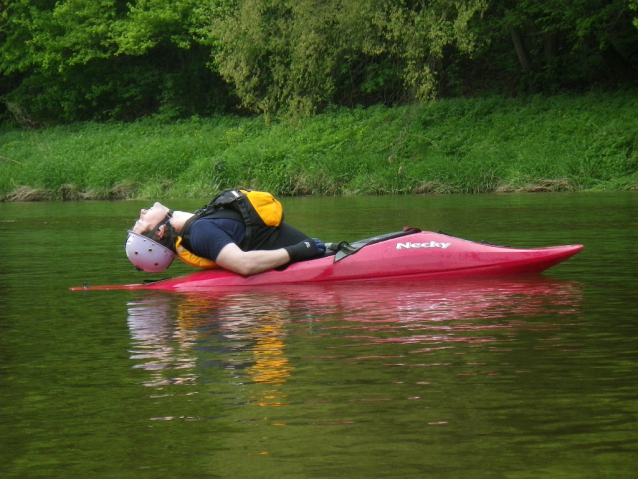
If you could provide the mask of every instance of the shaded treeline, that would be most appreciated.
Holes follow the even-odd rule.
[[[325,111],[331,105],[346,107],[407,104],[439,96],[450,98],[488,92],[513,96],[525,93],[560,93],[636,86],[638,63],[638,0],[151,0],[3,0],[0,15],[0,121],[37,127],[82,121],[133,120],[150,115],[165,120],[233,113],[261,114],[268,118],[300,118]]]

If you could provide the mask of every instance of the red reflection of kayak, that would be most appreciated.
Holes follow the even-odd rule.
[[[528,249],[518,249],[473,242],[440,233],[410,230],[370,238],[353,243],[343,242],[333,246],[335,254],[313,260],[293,264],[281,270],[274,270],[247,277],[222,269],[199,271],[183,277],[169,279],[147,284],[71,288],[75,290],[92,289],[145,289],[183,291],[202,291],[223,288],[307,283],[411,280],[539,273],[564,261],[582,250],[583,245],[570,245]]]
[[[235,314],[243,322],[260,307],[268,312],[311,311],[313,315],[326,316],[313,318],[312,323],[337,320],[347,328],[349,323],[357,323],[357,327],[386,328],[390,325],[399,329],[415,323],[427,323],[429,327],[446,329],[453,324],[458,327],[457,321],[478,321],[483,326],[482,320],[496,320],[510,317],[521,318],[546,313],[558,316],[570,315],[578,311],[582,298],[581,283],[540,275],[513,275],[469,278],[441,278],[424,281],[389,281],[301,284],[283,288],[277,285],[266,285],[250,289],[236,289],[230,288],[181,290],[180,314],[205,319],[212,310],[228,308],[221,316],[226,320]],[[157,291],[148,291],[149,303],[166,296]]]
[[[129,324],[133,338],[142,345],[136,360],[152,359],[144,367],[152,371],[179,370],[172,382],[184,381],[183,365],[195,363],[184,360],[186,356],[173,353],[177,337],[183,351],[211,337],[240,342],[245,351],[256,351],[255,358],[243,357],[248,362],[256,358],[255,366],[247,370],[254,382],[283,383],[293,370],[284,354],[285,344],[299,337],[313,341],[304,341],[304,358],[335,360],[348,358],[377,360],[415,354],[433,354],[454,348],[456,354],[468,354],[474,358],[489,347],[489,353],[506,352],[521,331],[551,334],[541,348],[571,348],[569,339],[554,334],[581,324],[582,287],[579,283],[540,275],[437,279],[425,281],[411,281],[327,283],[290,285],[284,288],[274,285],[242,290],[226,289],[187,291],[169,296],[162,291],[140,291],[129,305]],[[401,364],[390,362],[384,365],[424,367],[433,365],[402,359]],[[388,345],[405,346],[409,349],[376,349]],[[237,366],[237,356],[233,356],[233,367]],[[149,385],[157,385],[158,376]],[[315,349],[309,346],[315,340]]]

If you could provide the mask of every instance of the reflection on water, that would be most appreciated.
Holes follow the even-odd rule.
[[[175,311],[170,297],[156,297],[142,299],[128,304],[128,324],[133,341],[132,360],[143,361],[134,367],[146,369],[151,373],[151,378],[143,384],[147,386],[158,386],[172,384],[184,384],[191,383],[196,379],[193,371],[196,361],[191,352],[196,336],[196,332],[182,325],[179,321],[175,321]],[[166,375],[166,370],[179,371],[178,375]]]
[[[242,403],[263,406],[281,406],[290,403],[290,393],[282,388],[293,375],[299,375],[301,380],[312,382],[312,377],[303,377],[307,370],[296,372],[294,362],[287,354],[287,343],[293,342],[303,361],[335,360],[334,369],[368,360],[381,361],[379,367],[398,366],[418,367],[450,365],[450,355],[445,357],[447,362],[423,363],[423,357],[448,350],[455,356],[476,356],[477,348],[491,352],[502,352],[530,332],[551,332],[571,327],[579,316],[582,293],[579,283],[552,279],[544,276],[470,279],[414,283],[370,283],[331,285],[301,285],[283,290],[279,288],[263,288],[246,291],[218,291],[185,295],[146,292],[128,305],[128,321],[133,345],[131,359],[150,374],[144,386],[184,385],[199,391],[205,390],[211,379],[211,369],[224,372],[226,383],[242,390]],[[469,366],[485,365],[478,362]]]
[[[279,298],[265,298],[251,294],[233,294],[208,297],[200,295],[178,296],[163,295],[154,293],[129,303],[128,314],[128,323],[133,343],[131,359],[140,362],[134,367],[148,370],[152,377],[142,385],[153,387],[168,385],[193,385],[197,380],[196,363],[197,349],[208,352],[212,349],[222,354],[214,362],[217,367],[230,372],[235,383],[245,380],[266,385],[277,385],[285,383],[293,368],[284,353],[285,345],[285,318],[289,317],[286,301]],[[266,390],[254,402],[263,406],[280,406],[282,397],[276,390]]]

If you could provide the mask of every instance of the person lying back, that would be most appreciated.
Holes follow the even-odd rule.
[[[158,272],[168,268],[176,256],[189,264],[207,268],[220,267],[244,275],[252,275],[276,268],[292,262],[302,261],[322,256],[326,246],[320,241],[283,222],[283,214],[278,226],[260,224],[233,207],[202,209],[195,213],[171,210],[157,201],[151,208],[140,210],[140,216],[129,233],[126,245],[128,259],[139,269],[150,272]],[[243,201],[249,208],[253,208],[249,201]]]

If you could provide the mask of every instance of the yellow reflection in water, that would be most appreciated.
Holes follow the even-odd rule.
[[[255,361],[254,365],[247,369],[247,374],[253,382],[264,384],[283,385],[290,376],[293,368],[284,354],[285,345],[284,338],[285,332],[283,328],[284,322],[281,314],[270,314],[262,317],[259,327],[252,329],[248,334],[256,341],[252,351]],[[275,388],[260,393],[255,401],[257,405],[264,407],[279,407],[287,405],[283,400],[288,397]]]
[[[285,325],[288,315],[288,302],[260,297],[258,302],[251,295],[236,294],[214,298],[195,296],[176,297],[152,295],[128,304],[128,323],[133,341],[132,359],[140,361],[135,367],[145,369],[151,373],[151,379],[142,383],[146,386],[153,387],[169,385],[195,384],[197,376],[191,372],[195,368],[196,358],[191,354],[193,346],[211,324],[217,323],[216,329],[231,343],[240,344],[241,362],[252,364],[246,369],[234,369],[236,374],[244,374],[255,384],[276,386],[275,388],[257,392],[252,404],[277,407],[286,405],[286,395],[277,390],[289,379],[293,368],[285,354]],[[176,375],[175,370],[184,370]]]
[[[255,340],[255,345],[252,351],[256,361],[254,365],[248,369],[248,374],[254,382],[268,384],[281,384],[285,382],[293,368],[289,365],[289,361],[284,355],[285,344],[283,338],[284,333],[282,328],[283,322],[280,317],[273,315],[262,318],[265,324],[256,330],[251,331],[251,335]]]

